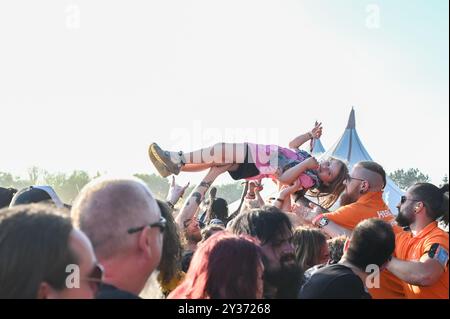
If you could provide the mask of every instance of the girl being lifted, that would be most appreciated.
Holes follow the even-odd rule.
[[[313,195],[326,198],[321,204],[326,208],[331,207],[345,188],[344,181],[348,174],[348,169],[344,162],[334,158],[330,158],[320,163],[306,151],[298,148],[309,140],[320,137],[322,133],[321,123],[317,123],[311,131],[297,137],[289,143],[290,149],[275,145],[267,145],[248,143],[219,143],[210,147],[187,153],[181,152],[171,152],[161,149],[155,142],[149,146],[149,156],[156,169],[164,178],[173,174],[177,175],[181,172],[196,172],[208,169],[214,166],[219,166],[233,164],[228,170],[232,178],[236,180],[244,179],[257,180],[268,177],[283,184],[290,185],[296,182],[305,193],[308,189]]]

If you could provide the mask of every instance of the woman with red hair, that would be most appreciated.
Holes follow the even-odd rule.
[[[225,231],[222,231],[213,235],[202,244],[198,248],[194,255],[184,281],[168,296],[168,299],[261,299],[263,296],[263,277],[264,267],[262,263],[262,256],[260,247],[251,237],[231,234]]]

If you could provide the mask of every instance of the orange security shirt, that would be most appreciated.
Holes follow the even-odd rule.
[[[360,197],[357,202],[341,207],[333,212],[325,214],[327,218],[342,227],[352,230],[356,227],[358,223],[366,219],[375,218],[379,218],[393,225],[395,224],[395,217],[383,200],[382,196],[383,192],[368,192]]]
[[[380,285],[378,288],[374,288],[368,289],[373,299],[405,299],[406,297],[402,281],[397,277],[386,269],[384,269],[380,275]],[[400,227],[394,224],[393,230],[396,235],[404,230]]]
[[[419,261],[421,257],[428,253],[433,244],[438,244],[448,252],[449,250],[449,234],[439,228],[437,222],[431,223],[415,236],[409,231],[402,231],[396,235],[396,257],[402,260],[413,261]],[[404,287],[407,298],[411,299],[415,298],[428,299],[449,299],[449,280],[448,265],[444,272],[437,282],[433,286],[424,287],[416,286],[404,283]]]
[[[373,218],[379,218],[391,224],[395,233],[402,231],[402,228],[398,227],[395,222],[395,217],[391,212],[389,208],[383,200],[382,196],[384,192],[368,192],[360,197],[357,202],[341,207],[335,211],[325,214],[327,218],[342,227],[352,230],[363,220]],[[380,279],[380,287],[369,289],[370,293],[374,299],[401,299],[405,298],[402,282],[395,276],[386,270],[381,272]]]

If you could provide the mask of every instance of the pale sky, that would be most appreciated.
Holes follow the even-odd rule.
[[[27,168],[35,165],[52,172],[78,169],[116,174],[156,173],[147,157],[147,145],[155,140],[163,147],[188,150],[221,141],[250,141],[287,145],[290,139],[311,129],[315,120],[323,121],[324,131],[322,142],[326,148],[331,147],[344,131],[351,106],[355,107],[358,133],[369,154],[389,172],[399,168],[418,168],[438,184],[449,169],[449,79],[448,0],[344,0],[271,1],[259,0],[197,1],[181,0],[147,1],[65,0],[1,0],[0,5],[0,110],[2,140],[0,170],[24,176]],[[181,176],[180,183],[191,179],[195,183],[203,174]],[[227,176],[221,182],[231,182]]]

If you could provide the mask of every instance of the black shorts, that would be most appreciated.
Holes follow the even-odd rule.
[[[230,176],[235,180],[239,180],[249,178],[256,176],[260,174],[260,172],[255,165],[253,160],[249,151],[249,150],[247,143],[245,149],[246,153],[244,163],[239,163],[239,168],[235,171],[229,171]]]

